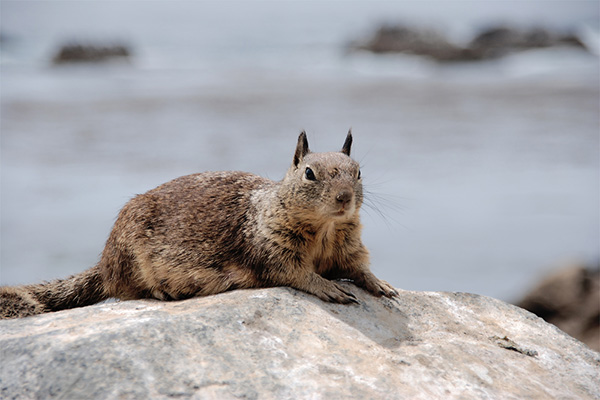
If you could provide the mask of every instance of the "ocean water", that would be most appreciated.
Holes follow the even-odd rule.
[[[119,209],[132,197],[180,175],[209,170],[244,170],[279,180],[291,162],[298,132],[305,128],[313,151],[339,150],[350,126],[355,136],[353,156],[361,162],[367,197],[362,213],[365,242],[372,254],[372,271],[397,287],[414,290],[468,291],[513,301],[548,271],[571,262],[596,263],[600,257],[600,153],[598,7],[596,1],[478,2],[139,2],[1,1],[0,122],[0,284],[20,284],[68,276],[95,264]],[[479,28],[494,23],[576,30],[592,51],[558,48],[527,51],[489,62],[440,65],[420,57],[347,52],[348,43],[366,36],[380,23],[398,21],[418,26],[435,26],[457,42],[466,42]],[[134,50],[130,61],[95,65],[52,66],[51,59],[62,43],[74,42],[126,43]]]

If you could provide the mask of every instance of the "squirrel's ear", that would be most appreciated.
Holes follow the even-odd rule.
[[[341,152],[346,155],[349,156],[350,156],[352,141],[352,135],[351,128],[348,132],[347,136],[343,145]]]
[[[299,136],[297,145],[294,156],[294,161],[293,159],[294,166],[297,166],[304,157],[304,156],[310,152],[308,144],[308,142],[305,131],[302,131]]]

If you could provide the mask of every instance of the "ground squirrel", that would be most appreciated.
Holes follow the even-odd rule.
[[[90,305],[109,298],[128,299],[150,298],[172,300],[215,294],[234,289],[288,286],[314,295],[328,302],[347,303],[358,302],[353,294],[331,279],[347,279],[376,296],[396,296],[396,292],[389,284],[375,277],[369,268],[368,252],[361,240],[359,210],[363,200],[362,182],[359,164],[350,157],[352,136],[350,131],[340,152],[311,153],[306,136],[303,131],[299,136],[292,164],[282,181],[276,182],[245,172],[207,172],[180,177],[134,198],[127,203],[120,212],[97,265],[86,271],[63,280],[13,287],[0,287],[0,318],[13,318]]]

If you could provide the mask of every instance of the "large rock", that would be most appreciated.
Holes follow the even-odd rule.
[[[523,309],[492,299],[471,294],[402,292],[396,300],[375,298],[350,284],[344,284],[359,296],[361,304],[348,306],[325,303],[312,296],[287,288],[235,291],[214,296],[178,302],[132,301],[105,304],[22,319],[0,321],[0,346],[1,352],[0,395],[3,399],[24,398],[110,398],[137,399],[160,398],[233,399],[430,399],[434,398],[551,399],[600,399],[600,354]]]

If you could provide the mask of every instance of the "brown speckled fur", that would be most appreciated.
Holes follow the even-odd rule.
[[[355,296],[330,279],[345,278],[377,296],[393,296],[397,293],[389,284],[376,278],[369,270],[368,252],[361,241],[359,211],[363,198],[359,164],[349,157],[352,139],[350,131],[341,152],[311,153],[304,131],[299,137],[292,164],[283,180],[276,182],[244,172],[209,172],[180,177],[134,198],[125,205],[119,214],[98,264],[87,271],[63,280],[25,286],[0,288],[0,318],[12,318],[89,305],[111,297],[124,299],[154,298],[164,300],[173,300],[214,294],[238,288],[260,288],[278,286],[288,286],[313,294],[326,301],[344,303],[356,302]]]

